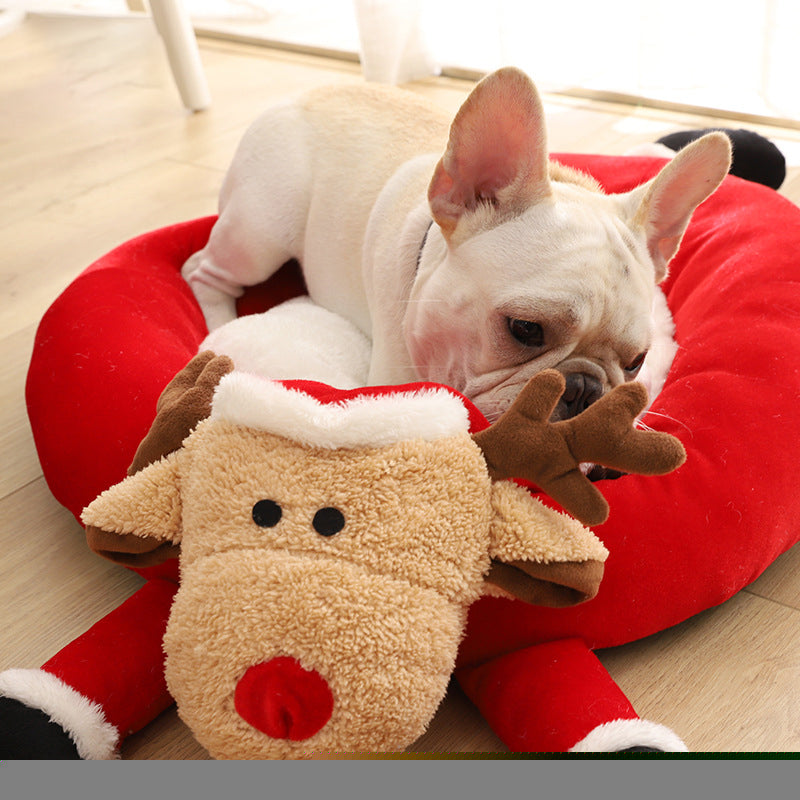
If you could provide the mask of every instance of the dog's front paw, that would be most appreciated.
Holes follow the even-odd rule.
[[[624,472],[597,464],[591,464],[593,465],[588,465],[585,473],[589,480],[593,482],[596,482],[600,480],[615,480],[626,474]]]

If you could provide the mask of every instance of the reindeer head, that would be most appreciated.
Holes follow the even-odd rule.
[[[104,493],[84,511],[84,523],[110,533],[181,545],[181,581],[165,639],[167,681],[184,720],[213,756],[238,758],[301,757],[324,751],[399,750],[422,734],[446,690],[468,608],[488,583],[537,602],[577,602],[595,593],[607,552],[597,538],[572,518],[544,506],[525,489],[499,477],[518,465],[503,466],[505,453],[519,459],[521,439],[514,415],[543,442],[550,436],[547,394],[561,395],[553,373],[534,379],[524,397],[490,430],[470,437],[468,415],[461,400],[445,388],[349,396],[336,402],[322,402],[304,392],[237,372],[220,379],[210,414],[177,449]],[[583,434],[573,419],[556,436],[561,458],[582,458]],[[562,464],[554,478],[541,479],[569,496],[565,483],[584,486],[577,460],[566,478]],[[651,433],[637,445],[625,444],[619,451],[652,450]],[[537,467],[522,477],[543,475]]]

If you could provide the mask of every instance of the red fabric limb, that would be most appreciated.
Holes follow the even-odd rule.
[[[98,622],[45,663],[41,669],[54,675],[85,697],[101,706],[108,721],[117,728],[122,738],[140,729],[173,703],[164,678],[164,658],[162,642],[167,620],[177,584],[166,580],[150,580],[124,603]]]
[[[636,719],[637,715],[630,703],[593,653],[578,639],[564,639],[521,650],[493,660],[479,666],[457,670],[456,675],[460,685],[504,743],[514,752],[566,752],[599,725],[621,719]]]

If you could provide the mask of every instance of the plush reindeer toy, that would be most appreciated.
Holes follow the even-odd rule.
[[[579,519],[592,525],[606,518],[607,504],[579,468],[587,460],[620,469],[654,474],[669,471],[683,460],[682,446],[669,435],[636,430],[632,424],[647,399],[641,386],[622,386],[575,419],[552,424],[547,421],[563,389],[563,376],[551,371],[536,376],[505,415],[491,427],[471,435],[469,415],[461,398],[447,388],[399,389],[390,393],[341,392],[310,384],[292,386],[229,370],[230,363],[203,353],[166,391],[156,420],[138,455],[144,460],[167,453],[100,496],[83,513],[95,549],[156,554],[180,546],[181,581],[164,639],[167,683],[183,719],[213,756],[232,758],[307,757],[325,751],[396,751],[409,746],[425,729],[447,688],[470,604],[488,588],[539,604],[562,605],[584,601],[596,593],[607,552],[598,539],[574,518],[544,505],[510,476],[533,482]]]

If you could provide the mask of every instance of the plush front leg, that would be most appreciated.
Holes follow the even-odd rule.
[[[639,718],[631,704],[595,656],[580,639],[573,638],[543,643],[496,658],[477,667],[462,667],[455,673],[459,683],[498,735],[513,752],[619,752],[635,748],[665,751],[686,751],[684,743],[668,728]]]

